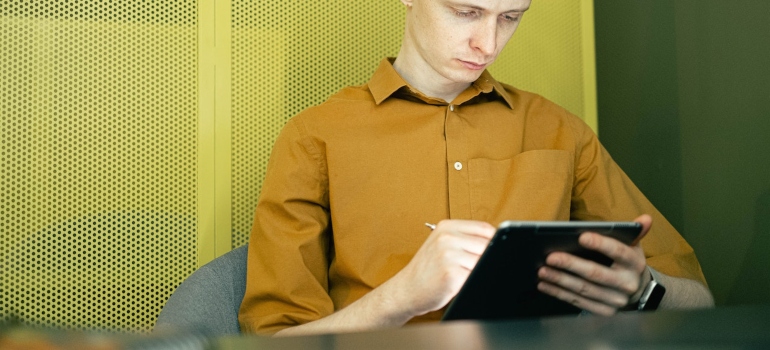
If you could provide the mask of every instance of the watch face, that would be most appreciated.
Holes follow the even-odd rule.
[[[647,311],[648,310],[656,310],[659,306],[665,293],[665,287],[659,284],[654,281],[650,282],[653,284],[651,292],[640,306],[641,310]]]

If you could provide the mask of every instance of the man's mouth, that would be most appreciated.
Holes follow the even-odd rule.
[[[471,70],[481,70],[485,68],[486,66],[486,64],[481,64],[468,61],[460,60],[461,63],[467,68]]]

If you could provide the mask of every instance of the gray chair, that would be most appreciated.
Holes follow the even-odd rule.
[[[247,244],[231,251],[217,258],[198,269],[181,284],[171,296],[162,309],[154,327],[153,332],[188,332],[214,336],[241,333],[238,321],[238,312],[245,292],[246,278]]]

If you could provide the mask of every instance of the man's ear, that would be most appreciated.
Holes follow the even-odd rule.
[[[412,0],[401,0],[401,1],[405,6],[410,7],[412,6]]]

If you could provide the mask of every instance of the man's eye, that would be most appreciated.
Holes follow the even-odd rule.
[[[456,11],[456,15],[460,17],[475,17],[477,13],[474,11]]]
[[[514,22],[518,21],[520,17],[519,16],[511,15],[503,15],[502,17],[504,21],[510,22]]]

